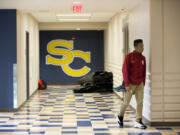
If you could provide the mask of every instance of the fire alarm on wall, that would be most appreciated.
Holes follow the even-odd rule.
[[[73,41],[75,38],[75,36],[73,34],[72,37]]]

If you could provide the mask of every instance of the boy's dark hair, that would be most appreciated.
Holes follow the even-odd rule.
[[[141,39],[138,39],[134,40],[134,46],[136,47],[139,43],[143,43],[143,40]]]

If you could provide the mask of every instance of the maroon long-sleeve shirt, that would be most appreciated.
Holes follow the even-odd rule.
[[[143,82],[145,86],[146,70],[146,61],[145,57],[141,54],[139,54],[135,51],[132,51],[134,52],[128,54],[125,58],[125,59],[122,70],[123,74],[123,78],[125,83],[125,86],[129,86],[129,84],[131,84],[138,85]]]

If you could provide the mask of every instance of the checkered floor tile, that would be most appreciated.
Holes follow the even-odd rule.
[[[49,86],[47,90],[43,90],[39,91],[28,100],[24,106],[17,112],[4,113],[0,112],[0,135],[43,135],[82,135],[180,135],[180,127],[149,127],[145,130],[138,129],[132,128],[135,120],[135,112],[129,108],[127,110],[125,115],[124,128],[119,127],[117,116],[122,101],[119,98],[116,94],[112,93],[73,93],[73,86]]]

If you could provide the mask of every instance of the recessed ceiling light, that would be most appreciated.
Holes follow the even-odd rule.
[[[75,22],[82,21],[88,21],[90,19],[57,19],[58,21],[67,22],[74,22],[77,21]]]
[[[78,13],[80,14],[56,14],[57,17],[72,17],[76,16],[85,17],[90,17],[92,15],[90,14],[84,14]]]

